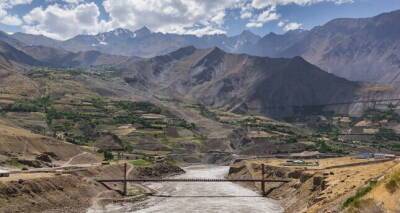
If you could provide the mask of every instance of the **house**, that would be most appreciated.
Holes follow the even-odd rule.
[[[364,130],[363,128],[363,133],[366,134],[377,134],[379,131],[379,129],[371,128],[365,128]]]
[[[339,121],[342,123],[350,123],[351,121],[350,117],[349,117],[343,116],[345,117],[341,117]]]
[[[357,127],[369,127],[373,126],[372,122],[368,120],[362,120],[358,122],[354,125]]]
[[[365,152],[367,153],[360,153],[356,155],[356,158],[359,159],[369,159],[374,157],[374,155],[375,154],[371,153]]]
[[[374,158],[377,159],[392,159],[396,158],[396,155],[391,154],[379,153],[374,153]]]
[[[304,151],[300,153],[293,153],[289,155],[291,158],[298,159],[307,159],[320,158],[322,154],[317,151]]]
[[[10,176],[10,172],[6,170],[0,169],[0,178],[3,177],[9,177]]]
[[[374,153],[374,158],[377,159],[385,159],[385,154],[383,153]]]
[[[63,132],[56,132],[55,135],[55,137],[59,140],[65,141],[65,133]]]

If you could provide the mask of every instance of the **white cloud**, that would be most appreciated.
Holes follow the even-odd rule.
[[[275,6],[271,6],[271,7],[266,10],[265,10],[259,14],[255,17],[253,15],[253,19],[251,19],[249,23],[246,26],[250,28],[257,28],[261,27],[266,23],[276,20],[277,20],[281,17],[280,16],[276,11],[276,7]]]
[[[286,5],[290,4],[294,4],[301,5],[302,6],[315,4],[323,2],[331,2],[337,4],[351,3],[355,0],[252,0],[251,4],[253,8],[258,9],[262,9],[271,6]]]
[[[281,27],[283,27],[283,29],[285,32],[293,30],[301,29],[302,28],[302,24],[295,22],[288,22],[290,23],[285,23],[282,25],[277,24]]]
[[[276,20],[280,18],[280,15],[276,13],[276,12],[275,8],[271,8],[268,10],[266,10],[261,13],[257,18],[257,22],[264,23],[271,21]]]
[[[17,26],[22,24],[22,22],[20,18],[18,16],[14,15],[8,13],[8,10],[18,5],[29,4],[33,1],[31,0],[0,0],[0,23],[2,24],[9,25],[13,25]]]
[[[272,2],[274,1],[262,0],[253,0],[251,4],[252,7],[256,9],[262,9],[268,6],[272,6]]]
[[[285,32],[293,30],[302,29],[302,24],[300,23],[294,22],[290,22],[286,20],[282,21],[281,20],[278,24],[278,26],[282,28]]]
[[[23,16],[23,23],[22,28],[29,33],[41,34],[58,39],[67,39],[79,34],[93,34],[116,28],[125,28],[133,30],[146,26],[155,31],[172,33],[201,35],[208,34],[225,33],[226,28],[225,23],[226,18],[237,12],[241,14],[234,18],[240,18],[247,21],[246,26],[251,28],[264,26],[267,23],[274,21],[280,21],[282,15],[279,12],[279,6],[283,5],[294,4],[304,6],[324,2],[331,2],[336,4],[340,4],[352,2],[354,0],[103,0],[102,5],[97,5],[91,0],[45,0],[47,6],[38,7],[33,9],[27,14]],[[31,3],[33,0],[0,0],[0,23],[5,23],[13,25],[21,25],[22,21],[19,17],[6,12],[15,5]],[[294,21],[291,25],[285,22],[281,27],[285,30],[302,26]],[[105,12],[106,20],[101,20],[100,11],[99,6],[103,6]]]
[[[146,26],[153,30],[163,32],[185,33],[196,32],[220,32],[224,31],[222,25],[223,25],[227,10],[234,7],[240,0],[162,0],[127,0],[123,1],[119,0],[105,0],[103,3],[105,10],[111,18],[110,23],[111,27],[122,27],[134,30],[143,26]]]
[[[45,0],[47,3],[52,4],[56,3],[69,4],[77,4],[85,2],[85,0]]]
[[[13,15],[6,15],[8,16],[4,16],[1,20],[0,18],[0,23],[7,25],[9,25],[18,26],[22,24],[22,23],[21,19],[17,16]]]
[[[263,23],[251,22],[250,22],[246,24],[246,27],[251,28],[261,28],[263,25]]]
[[[250,12],[245,12],[241,13],[241,14],[240,18],[243,19],[248,19],[252,17],[254,15]]]
[[[64,2],[72,4],[77,4],[85,1],[83,0],[63,0]]]
[[[62,40],[70,38],[78,34],[94,34],[106,29],[106,24],[104,21],[100,21],[100,11],[96,4],[92,2],[93,3],[85,3],[68,7],[64,7],[57,4],[51,5],[46,8],[39,7],[35,8],[22,17],[26,24],[23,27],[27,33],[38,34],[42,34],[49,37]]]
[[[355,0],[250,0],[242,2],[241,9],[241,19],[249,19],[249,21],[246,25],[246,27],[251,28],[257,28],[261,27],[266,23],[277,20],[278,20],[282,17],[277,10],[278,6],[293,4],[303,6],[315,4],[323,2],[331,2],[337,4],[351,3]],[[300,24],[295,22],[289,23],[283,21],[278,22],[278,26],[283,27],[283,30],[287,31],[301,28],[303,26]]]
[[[29,4],[33,1],[31,0],[2,0],[1,2],[5,4],[5,5],[9,5],[10,7],[18,5]]]

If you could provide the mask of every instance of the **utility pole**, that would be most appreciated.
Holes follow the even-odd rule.
[[[127,194],[127,163],[124,163],[124,176],[123,191],[123,195],[126,196],[127,196],[128,192]]]

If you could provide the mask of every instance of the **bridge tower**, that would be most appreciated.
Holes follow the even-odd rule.
[[[264,197],[267,196],[265,189],[265,180],[264,182],[265,178],[264,180],[265,176],[265,165],[263,164],[261,164],[261,171],[262,169],[261,173],[262,171],[261,186],[262,194]]]
[[[127,191],[127,163],[124,163],[124,175],[123,190],[123,195],[126,196],[127,196],[128,192]]]

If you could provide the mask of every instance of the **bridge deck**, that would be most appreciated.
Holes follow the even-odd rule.
[[[194,178],[196,179],[190,178],[192,179],[125,179],[127,180],[121,179],[114,179],[102,180],[98,180],[96,181],[104,183],[117,182],[164,182],[281,182],[286,183],[291,181],[292,180],[284,179],[280,180],[268,179],[208,179]]]

